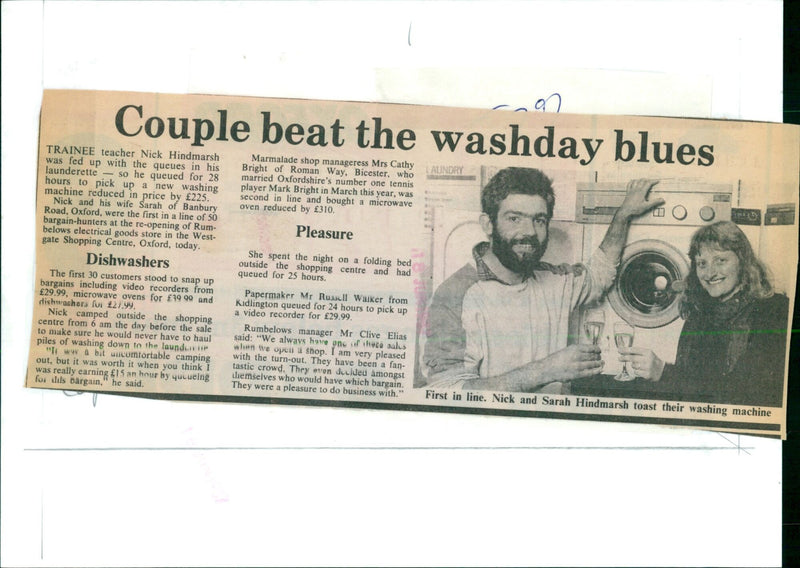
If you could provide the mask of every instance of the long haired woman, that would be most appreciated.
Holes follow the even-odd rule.
[[[756,257],[747,236],[733,222],[723,221],[700,228],[692,237],[689,253],[691,267],[681,305],[681,315],[686,320],[679,340],[675,364],[666,364],[650,350],[634,347],[621,351],[621,360],[629,362],[637,375],[654,382],[652,386],[655,393],[665,398],[730,404],[782,406],[787,336],[788,297],[774,292],[764,267]]]

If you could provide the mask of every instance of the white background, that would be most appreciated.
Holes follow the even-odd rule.
[[[75,395],[23,389],[34,287],[34,212],[37,134],[42,88],[73,88],[419,102],[492,107],[503,103],[524,107],[556,90],[564,95],[565,111],[679,114],[781,121],[781,2],[514,2],[510,3],[254,3],[138,3],[6,2],[2,4],[2,565],[121,565],[779,565],[781,549],[780,441],[647,426],[367,410],[183,403],[108,396]],[[441,81],[396,80],[423,68],[448,68]],[[501,81],[506,67],[529,70],[524,81]],[[472,81],[467,93],[452,86]]]

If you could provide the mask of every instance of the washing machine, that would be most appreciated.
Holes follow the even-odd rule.
[[[693,181],[661,180],[651,192],[651,197],[664,199],[663,205],[632,221],[615,283],[598,305],[584,307],[580,317],[585,319],[588,308],[598,308],[605,314],[605,322],[599,343],[605,365],[602,373],[617,375],[622,367],[614,340],[614,324],[623,321],[634,327],[634,345],[650,349],[665,362],[674,363],[683,320],[680,316],[680,297],[690,266],[688,251],[692,235],[699,227],[719,221],[731,219],[731,202],[734,184],[710,184]],[[627,183],[580,183],[577,188],[575,222],[584,226],[581,258],[585,263],[599,246],[615,213],[624,200]]]

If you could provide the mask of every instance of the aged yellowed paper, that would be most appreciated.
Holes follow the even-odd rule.
[[[527,114],[406,105],[89,91],[46,91],[42,107],[37,198],[37,275],[27,387],[277,401],[661,423],[784,436],[788,332],[797,263],[798,128],[779,124],[591,115]]]

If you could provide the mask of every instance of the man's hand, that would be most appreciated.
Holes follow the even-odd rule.
[[[491,390],[500,391],[531,392],[550,383],[570,381],[574,379],[591,377],[599,373],[603,367],[603,363],[600,359],[600,347],[589,345],[571,345],[554,353],[540,360],[530,362],[505,373],[491,377],[464,380],[462,388],[466,390]]]
[[[633,370],[636,375],[651,381],[657,381],[660,379],[664,369],[665,363],[659,358],[651,350],[642,348],[631,347],[619,349],[620,357],[620,361],[631,363]]]
[[[535,363],[538,367],[538,371],[543,376],[552,381],[567,381],[579,378],[586,378],[599,374],[604,365],[600,357],[600,350],[599,346],[575,344],[560,350]]]
[[[616,265],[619,261],[627,238],[630,223],[632,219],[664,204],[664,200],[660,198],[648,200],[649,193],[659,180],[639,179],[629,182],[626,195],[621,205],[614,216],[600,247],[610,262]]]
[[[664,204],[664,200],[660,198],[648,200],[648,196],[651,190],[658,182],[658,180],[642,179],[629,181],[627,188],[627,192],[623,202],[617,213],[627,220],[641,215],[651,210]]]

